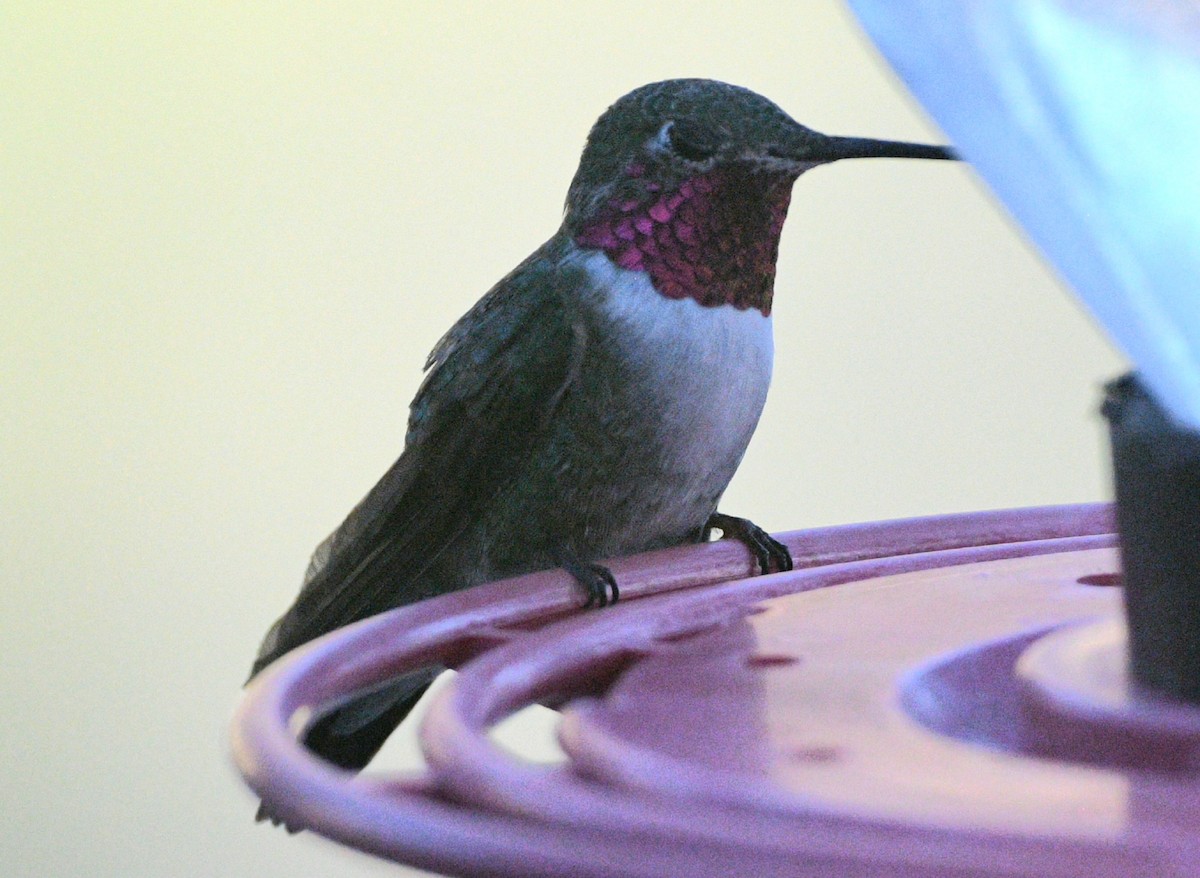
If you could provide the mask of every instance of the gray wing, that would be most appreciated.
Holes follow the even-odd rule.
[[[296,602],[266,635],[251,676],[291,649],[341,626],[420,598],[417,583],[430,561],[483,512],[490,500],[516,476],[537,436],[574,378],[586,337],[562,289],[583,282],[578,270],[559,265],[553,239],[492,289],[436,346],[425,366],[429,373],[412,403],[405,449],[397,461],[333,534],[317,549]]]

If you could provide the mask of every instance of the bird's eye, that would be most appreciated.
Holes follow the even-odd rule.
[[[670,150],[683,159],[693,162],[701,162],[713,157],[719,147],[719,141],[714,133],[688,120],[677,120],[666,124],[663,131],[664,139]]]

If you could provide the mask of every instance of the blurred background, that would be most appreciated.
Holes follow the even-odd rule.
[[[425,355],[446,327],[553,230],[588,127],[615,98],[645,82],[684,75],[719,78],[759,90],[807,125],[829,133],[939,141],[839,3],[630,3],[97,4],[64,6],[10,0],[0,12],[0,384],[0,555],[3,559],[0,841],[7,876],[414,876],[305,834],[294,837],[252,823],[254,803],[227,760],[227,723],[262,633],[292,599],[311,550],[396,458]],[[782,243],[776,298],[776,378],[763,422],[722,507],[775,530],[922,514],[1102,499],[1109,495],[1098,388],[1122,363],[965,168],[938,163],[876,161],[821,168],[799,181]],[[396,740],[383,755],[392,766],[412,761],[411,740]],[[523,740],[549,741],[544,726]]]

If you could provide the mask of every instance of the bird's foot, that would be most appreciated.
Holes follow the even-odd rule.
[[[303,827],[299,825],[290,823],[274,815],[267,807],[264,803],[260,803],[255,819],[256,822],[270,821],[273,826],[283,826],[289,834],[295,834],[303,831]]]
[[[610,570],[602,565],[583,561],[568,555],[562,555],[558,560],[562,567],[572,575],[585,594],[586,598],[583,608],[602,607],[616,603],[619,598],[619,589],[614,576]]]
[[[702,532],[702,539],[707,540],[713,529],[721,530],[723,539],[735,539],[743,543],[750,551],[756,560],[760,573],[765,574],[774,570],[781,572],[793,570],[793,559],[787,547],[754,523],[746,519],[714,512],[706,522]]]

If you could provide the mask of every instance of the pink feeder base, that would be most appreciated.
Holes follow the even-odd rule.
[[[283,817],[365,851],[449,874],[512,876],[1200,876],[1200,712],[1136,694],[1126,680],[1116,557],[1108,507],[1088,506],[965,515],[797,532],[784,538],[804,569],[752,579],[743,547],[720,543],[661,552],[614,563],[624,599],[615,609],[578,613],[569,579],[559,573],[541,573],[402,608],[336,633],[280,661],[248,690],[234,725],[234,757],[250,785]],[[351,776],[316,760],[295,742],[306,721],[347,694],[431,661],[456,665],[460,673],[433,704],[420,734],[429,769],[419,777]],[[487,732],[499,719],[533,702],[564,704],[560,736],[569,760],[559,767],[525,763],[495,746]]]

